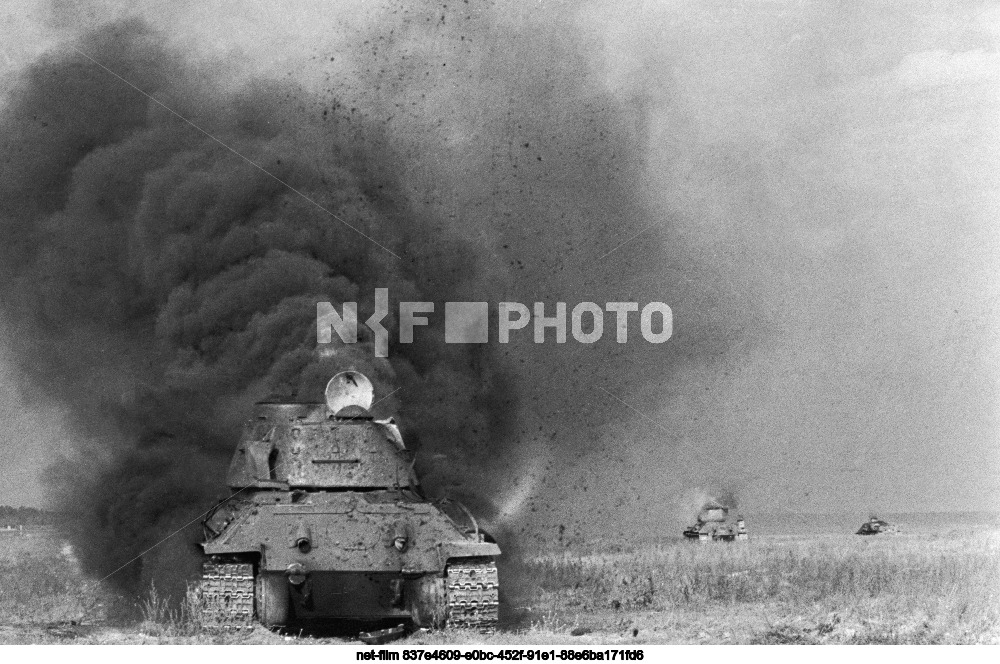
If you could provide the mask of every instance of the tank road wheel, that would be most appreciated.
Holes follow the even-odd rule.
[[[268,629],[285,626],[288,622],[290,603],[288,587],[288,582],[284,574],[264,572],[258,575],[256,582],[256,599],[257,619]]]
[[[470,558],[454,560],[448,563],[446,575],[448,610],[447,623],[449,627],[473,629],[487,634],[495,632],[498,620],[499,598],[498,594],[499,582],[496,564],[492,558]]]
[[[203,563],[203,572],[199,590],[200,605],[203,625],[208,629],[219,630],[251,630],[253,626],[254,604],[254,582],[253,565],[249,563]]]
[[[446,579],[436,575],[430,574],[408,582],[407,595],[409,599],[408,606],[412,621],[417,627],[432,629],[439,629],[444,627],[448,616],[448,604]]]

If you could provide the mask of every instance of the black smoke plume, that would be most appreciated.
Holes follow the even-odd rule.
[[[2,200],[4,304],[24,379],[33,397],[68,406],[77,451],[49,471],[58,506],[71,513],[77,549],[88,570],[99,577],[120,570],[112,579],[125,587],[137,582],[141,565],[128,563],[200,513],[222,489],[224,463],[233,446],[235,426],[248,403],[265,396],[319,401],[325,380],[336,371],[354,367],[372,377],[381,396],[398,389],[402,398],[378,404],[387,413],[400,403],[404,420],[431,451],[448,451],[455,469],[482,444],[503,436],[503,412],[514,406],[490,357],[422,335],[426,345],[392,347],[391,361],[376,360],[369,340],[316,354],[316,302],[359,301],[362,320],[372,311],[375,287],[387,287],[394,299],[442,301],[450,296],[449,283],[475,278],[475,251],[443,233],[401,199],[385,141],[368,128],[293,124],[286,107],[309,102],[309,95],[294,86],[256,80],[224,94],[213,94],[163,41],[140,22],[128,22],[104,28],[38,61],[26,71],[3,116]]]

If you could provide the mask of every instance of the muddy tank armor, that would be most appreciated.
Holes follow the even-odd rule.
[[[225,629],[250,629],[256,621],[273,628],[296,622],[337,619],[373,622],[388,619],[410,619],[416,627],[464,627],[486,632],[494,631],[498,615],[498,578],[495,560],[501,549],[481,532],[472,515],[423,498],[413,468],[413,455],[405,446],[393,420],[374,420],[368,410],[372,402],[372,384],[359,372],[342,372],[329,381],[326,404],[259,403],[246,426],[228,471],[227,483],[234,493],[215,507],[203,522],[205,559],[199,593],[206,623]]]

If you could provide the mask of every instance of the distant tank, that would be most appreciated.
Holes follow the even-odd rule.
[[[710,501],[704,504],[697,518],[696,523],[684,529],[683,534],[685,538],[698,540],[704,542],[721,541],[748,540],[748,535],[743,517],[738,515],[734,523],[729,517],[729,508],[714,501]]]
[[[871,516],[869,520],[862,524],[862,525],[856,533],[858,535],[874,535],[888,533],[897,532],[897,528],[891,525],[887,522],[875,516]]]
[[[249,629],[256,621],[270,628],[311,621],[350,620],[371,623],[392,619],[430,628],[459,627],[494,631],[498,616],[498,545],[483,533],[470,513],[458,504],[432,503],[423,496],[413,469],[414,455],[405,446],[394,420],[374,420],[369,411],[373,396],[372,385],[364,375],[351,371],[337,374],[326,387],[326,403],[259,403],[245,428],[228,470],[227,483],[233,493],[210,512],[203,522],[205,559],[198,593],[206,623],[225,629]]]

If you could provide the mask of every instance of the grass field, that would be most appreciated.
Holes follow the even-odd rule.
[[[448,631],[414,634],[404,642],[432,644],[457,643],[535,644],[724,643],[1000,643],[1000,532],[977,531],[947,536],[904,534],[865,538],[854,536],[766,540],[712,545],[675,541],[630,548],[595,545],[539,555],[504,569],[506,629],[491,638]],[[82,577],[68,548],[52,535],[6,536],[0,540],[0,643],[227,643],[344,642],[341,638],[279,635],[259,628],[245,637],[205,633],[186,606],[171,607],[153,592],[140,601],[123,598]],[[112,620],[112,616],[129,614],[132,607],[135,620]]]

